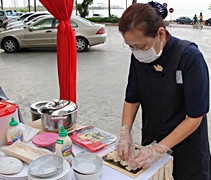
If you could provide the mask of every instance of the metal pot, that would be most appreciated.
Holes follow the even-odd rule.
[[[62,125],[66,129],[73,128],[76,123],[77,113],[78,107],[74,102],[65,100],[53,100],[52,102],[48,102],[48,103],[40,107],[37,111],[40,114],[43,128],[45,129],[43,130],[54,132],[59,132],[59,131]]]
[[[39,108],[44,105],[48,103],[48,101],[40,101],[42,102],[37,102],[32,104],[30,108],[32,120],[33,121],[37,120],[41,118],[40,114],[37,112],[38,108]]]

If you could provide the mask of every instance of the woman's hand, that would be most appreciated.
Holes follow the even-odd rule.
[[[128,161],[128,165],[133,168],[146,168],[151,166],[167,154],[171,154],[172,152],[168,147],[164,145],[158,144],[155,142],[153,142],[153,143],[144,147],[133,157]]]
[[[126,160],[127,160],[131,157],[133,149],[133,144],[129,126],[125,125],[126,126],[122,126],[120,130],[119,139],[117,141],[116,148],[117,152],[121,159]]]

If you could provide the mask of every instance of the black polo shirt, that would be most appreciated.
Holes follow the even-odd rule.
[[[181,57],[180,62],[178,68],[182,73],[182,84],[184,91],[184,99],[187,113],[186,113],[189,117],[193,117],[193,118],[201,116],[205,114],[209,111],[209,79],[208,68],[206,63],[202,54],[194,44],[192,44],[185,49]],[[179,40],[178,38],[171,36],[168,32],[169,36],[167,42],[160,57],[156,60],[150,63],[145,64],[146,68],[146,72],[148,77],[159,78],[165,76],[165,69],[168,65],[169,59],[170,61],[171,56],[176,56],[173,51],[176,44]],[[140,102],[139,98],[137,76],[135,68],[135,61],[138,61],[132,53],[131,57],[131,61],[129,74],[125,100],[126,102],[133,103]],[[161,71],[155,70],[155,66],[159,65],[164,69]],[[176,80],[176,74],[175,76],[175,82]]]

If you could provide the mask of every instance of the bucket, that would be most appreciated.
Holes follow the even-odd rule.
[[[32,104],[30,109],[31,109],[32,122],[33,121],[40,119],[41,117],[39,113],[37,111],[40,107],[48,103],[48,101],[40,101],[42,102],[37,102]]]

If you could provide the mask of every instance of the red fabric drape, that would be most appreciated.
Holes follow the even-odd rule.
[[[76,104],[76,61],[77,57],[76,42],[75,35],[71,25],[70,24],[70,19],[72,12],[73,8],[74,0],[40,0],[40,1],[47,10],[60,22],[58,26],[57,27],[58,30],[57,35],[57,57],[58,75],[60,90],[60,99],[63,99],[72,101]]]

